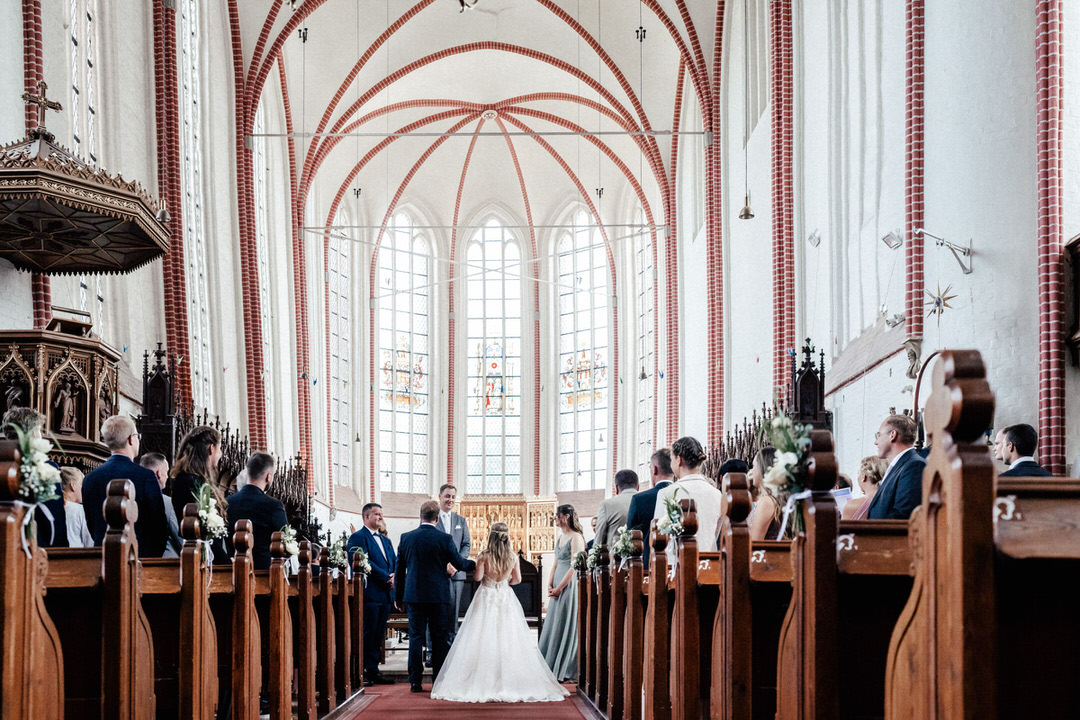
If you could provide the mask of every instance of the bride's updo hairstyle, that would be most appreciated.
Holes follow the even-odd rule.
[[[567,525],[571,531],[576,532],[583,535],[583,530],[576,512],[573,506],[569,504],[565,504],[557,507],[556,511],[558,515],[567,517]]]
[[[685,466],[689,469],[693,469],[698,467],[703,464],[706,458],[706,454],[700,442],[694,438],[689,436],[685,436],[675,441],[671,447],[671,452],[674,457],[681,458]]]
[[[502,521],[491,524],[487,545],[485,549],[489,566],[486,570],[494,578],[498,578],[507,574],[512,570],[517,558],[511,547],[509,529],[508,525]]]

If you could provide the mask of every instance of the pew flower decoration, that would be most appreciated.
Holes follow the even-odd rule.
[[[763,478],[763,483],[779,504],[791,518],[790,528],[785,522],[784,537],[792,537],[803,528],[802,514],[798,506],[799,501],[798,497],[787,507],[792,496],[797,496],[806,490],[809,465],[812,426],[795,423],[788,415],[777,415],[765,428],[771,445],[776,449],[775,461]]]
[[[360,557],[358,566],[360,571],[365,577],[370,575],[372,568],[367,553],[362,548],[355,546],[349,549],[353,554],[354,559],[356,556]]]
[[[633,557],[641,556],[642,552],[637,550],[631,538],[631,532],[625,524],[617,528],[615,541],[612,547],[612,553],[617,557],[624,560]]]
[[[329,552],[329,565],[331,569],[336,570],[347,571],[348,565],[348,559],[346,551],[347,536],[343,533],[340,538],[332,543]]]
[[[594,541],[594,542],[588,552],[586,563],[587,569],[593,569],[599,564],[600,551],[602,546]]]
[[[285,525],[280,530],[282,537],[282,542],[283,548],[286,554],[291,557],[296,557],[299,553],[299,548],[297,534],[295,529],[289,525]]]
[[[4,428],[11,428],[16,433],[21,459],[21,478],[17,493],[18,499],[30,505],[34,505],[56,499],[55,484],[60,481],[60,472],[56,467],[48,463],[48,453],[52,448],[52,443],[47,439],[33,436],[14,424],[8,424]]]
[[[657,529],[660,533],[675,537],[681,536],[685,532],[682,524],[683,516],[682,509],[678,499],[678,495],[682,489],[676,486],[674,491],[668,496],[664,497],[665,514],[660,519],[657,524]]]
[[[197,505],[203,540],[212,540],[226,537],[227,532],[227,526],[217,507],[217,501],[214,495],[213,489],[209,483],[205,482],[200,485],[197,494]]]
[[[588,569],[588,559],[586,551],[582,550],[576,554],[572,563],[572,568],[575,570],[584,570]]]

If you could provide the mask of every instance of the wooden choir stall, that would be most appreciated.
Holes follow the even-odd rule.
[[[731,473],[722,480],[728,504],[716,553],[699,552],[692,534],[698,524],[693,500],[681,500],[686,534],[675,539],[652,531],[650,567],[642,567],[640,532],[632,533],[638,556],[614,559],[602,547],[595,568],[579,569],[579,691],[599,715],[614,720],[770,719],[795,720],[854,718],[969,720],[988,718],[1076,718],[1080,713],[1080,619],[1074,609],[1080,580],[1080,478],[997,478],[984,438],[993,416],[994,401],[979,352],[954,350],[939,357],[926,413],[931,450],[923,479],[923,503],[908,521],[840,521],[831,492],[837,471],[831,434],[812,430],[807,498],[800,502],[803,524],[793,541],[750,542],[747,521],[751,503],[746,476]],[[666,549],[674,541],[678,561],[670,568]]]

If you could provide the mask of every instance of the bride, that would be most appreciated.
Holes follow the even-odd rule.
[[[511,548],[508,525],[498,521],[492,525],[486,549],[476,560],[475,579],[480,583],[431,692],[431,698],[461,702],[521,702],[560,701],[569,694],[557,681],[537,647],[518,600],[510,586],[521,582],[519,560]]]

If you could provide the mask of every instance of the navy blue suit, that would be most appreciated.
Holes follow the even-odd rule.
[[[433,680],[437,677],[449,648],[450,615],[446,608],[451,602],[450,586],[447,580],[446,567],[448,563],[460,570],[468,571],[475,568],[475,563],[460,556],[450,535],[439,530],[434,525],[422,524],[419,528],[404,534],[400,540],[395,581],[395,595],[397,603],[406,602],[409,620],[409,659],[408,663],[410,684],[420,686],[423,672],[423,647],[426,631],[430,627],[432,642],[432,662]]]
[[[138,541],[140,557],[160,558],[165,553],[169,531],[164,509],[163,495],[154,472],[135,463],[123,454],[113,454],[107,461],[86,476],[83,483],[83,508],[86,515],[87,525],[96,546],[102,545],[107,528],[103,510],[108,486],[111,480],[120,478],[130,480],[135,488],[138,516],[135,523],[135,533]]]
[[[264,491],[252,484],[247,484],[238,491],[229,496],[226,514],[230,537],[235,533],[237,520],[246,519],[252,521],[254,538],[252,547],[253,565],[255,570],[267,570],[270,566],[270,546],[272,533],[280,530],[289,522],[281,501],[266,495]]]
[[[908,519],[915,507],[921,504],[922,486],[922,477],[926,462],[914,449],[905,452],[883,479],[871,502],[867,515],[868,519]]]
[[[664,481],[657,483],[653,488],[633,494],[627,518],[627,531],[641,530],[644,543],[644,550],[642,559],[645,567],[648,568],[649,557],[650,553],[649,538],[651,523],[654,516],[655,508],[659,491],[671,484],[671,481]]]
[[[999,474],[999,477],[1045,477],[1052,474],[1037,463],[1032,461],[1025,461],[1020,463],[1014,468],[1012,468]]]
[[[377,532],[373,532],[365,526],[350,536],[346,546],[349,551],[350,565],[354,547],[363,550],[367,555],[371,570],[363,595],[364,673],[367,678],[379,674],[379,663],[392,601],[391,593],[392,587],[390,576],[395,572],[397,559],[390,540]]]

